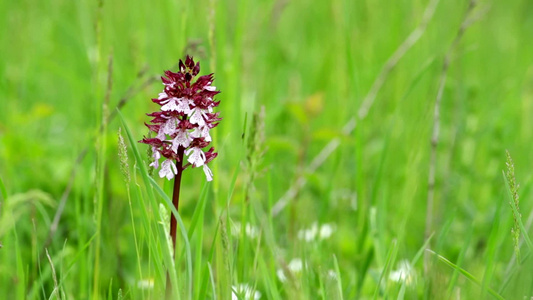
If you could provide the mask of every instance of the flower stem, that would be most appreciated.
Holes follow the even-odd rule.
[[[172,201],[177,212],[179,208],[179,199],[181,183],[181,176],[182,178],[184,152],[185,148],[179,146],[177,154],[179,159],[176,161],[177,173],[174,179],[174,185]],[[171,213],[170,233],[173,245],[173,251],[174,249],[173,258],[175,257],[176,247],[177,220],[173,213],[172,215]],[[172,287],[171,285],[169,273],[167,273],[167,283],[166,287],[167,299],[170,299],[172,291]]]
[[[172,198],[173,204],[177,212],[179,207],[179,198],[181,183],[183,161],[184,151],[185,150],[181,145],[178,149],[178,154],[179,160],[176,161],[176,164],[178,172],[174,179],[174,183],[173,196]],[[170,232],[172,239],[173,245],[174,251],[176,247],[176,240],[177,222],[176,218],[172,213],[171,217]]]

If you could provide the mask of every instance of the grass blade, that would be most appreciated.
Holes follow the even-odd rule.
[[[480,287],[482,286],[481,282],[475,277],[467,271],[453,263],[444,257],[438,254],[433,251],[428,249],[427,251],[432,254],[436,256],[439,260],[443,262],[450,267],[455,270],[462,274],[463,276]],[[504,298],[490,287],[487,287],[488,292],[494,297],[498,299],[504,300]]]

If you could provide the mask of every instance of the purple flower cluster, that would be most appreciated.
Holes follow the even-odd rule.
[[[221,92],[216,91],[216,87],[211,85],[214,79],[212,74],[201,76],[194,82],[191,81],[198,75],[200,68],[199,61],[196,65],[192,57],[187,56],[185,63],[180,59],[179,66],[179,72],[175,73],[170,71],[165,72],[165,77],[160,77],[165,87],[157,99],[151,100],[161,106],[161,110],[147,115],[153,117],[150,124],[145,125],[156,134],[155,138],[145,138],[139,142],[152,145],[153,162],[150,166],[157,168],[161,167],[158,174],[161,178],[165,177],[169,180],[189,166],[196,167],[202,166],[208,181],[212,181],[213,175],[207,164],[217,156],[212,146],[208,151],[203,151],[211,142],[210,130],[218,125],[219,117],[219,112],[213,112],[213,108],[219,106],[219,101],[214,101],[213,97]],[[183,165],[185,155],[188,163]],[[160,164],[161,157],[167,158]]]

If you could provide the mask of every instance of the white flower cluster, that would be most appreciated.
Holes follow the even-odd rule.
[[[298,231],[298,238],[307,242],[311,242],[317,239],[318,238],[321,240],[327,239],[332,235],[336,228],[337,227],[333,224],[328,224],[330,223],[322,224],[320,227],[315,221],[309,229],[303,229]]]
[[[258,300],[261,298],[262,294],[247,284],[239,284],[236,286],[232,286],[232,300]]]
[[[248,223],[247,223],[243,226],[240,222],[234,222],[231,227],[231,232],[233,236],[239,236],[241,233],[242,228],[244,227],[245,233],[249,238],[254,239],[258,237],[259,235],[259,229],[255,226]]]
[[[293,276],[297,275],[301,272],[303,267],[306,266],[303,262],[301,258],[293,258],[289,263],[286,268],[291,274]],[[283,268],[278,268],[276,273],[280,281],[283,282],[287,281],[287,277],[285,272]]]

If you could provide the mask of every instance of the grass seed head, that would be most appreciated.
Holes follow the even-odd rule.
[[[508,184],[512,198],[510,202],[511,207],[517,208],[512,210],[513,212],[514,225],[511,231],[514,243],[514,248],[516,256],[520,259],[520,226],[519,221],[521,220],[521,216],[519,206],[519,199],[518,190],[519,186],[516,182],[515,174],[514,169],[514,163],[509,152],[510,151],[506,151],[506,158],[507,156],[506,165],[507,169],[505,174]]]
[[[120,167],[126,183],[129,183],[131,179],[130,176],[128,160],[127,147],[125,143],[124,139],[121,133],[121,129],[119,126],[118,135],[118,154],[120,162]]]

